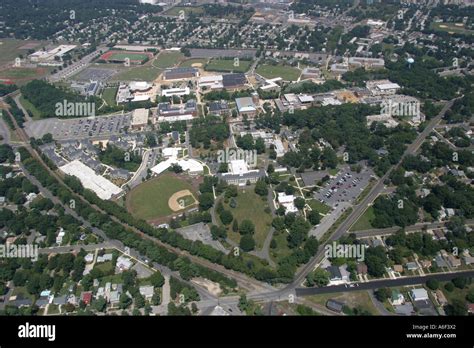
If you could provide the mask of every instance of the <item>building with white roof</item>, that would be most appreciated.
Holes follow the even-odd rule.
[[[199,78],[198,85],[200,88],[221,89],[224,87],[223,84],[223,75],[210,75],[208,76],[203,76]]]
[[[66,174],[74,176],[79,179],[84,188],[89,189],[96,193],[98,197],[104,200],[110,199],[112,196],[120,194],[123,190],[105,178],[101,176],[96,174],[95,171],[78,160],[74,160],[58,168]]]
[[[295,213],[299,210],[295,207],[294,203],[295,197],[294,195],[287,195],[283,192],[278,192],[278,200],[279,204],[283,206],[285,209],[285,214],[291,213]]]
[[[161,91],[162,96],[167,97],[190,95],[191,91],[189,87],[184,87],[186,88],[178,88],[162,89],[162,93]]]
[[[242,97],[244,98],[239,98],[235,99],[237,108],[240,115],[242,116],[246,115],[250,117],[252,117],[256,115],[257,109],[255,104],[252,98],[250,97]]]
[[[419,289],[415,289],[411,290],[410,295],[413,301],[420,301],[427,300],[429,299],[427,291],[423,288],[417,288]]]
[[[367,81],[366,85],[367,89],[371,92],[371,94],[375,96],[392,95],[396,94],[399,89],[401,88],[399,85],[388,80],[373,80],[371,81]]]

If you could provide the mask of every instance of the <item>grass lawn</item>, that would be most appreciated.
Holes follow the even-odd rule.
[[[156,58],[152,63],[153,66],[157,68],[163,69],[170,68],[174,66],[180,62],[184,57],[184,56],[181,52],[173,51],[162,51]]]
[[[5,70],[0,71],[0,79],[9,80],[13,81],[16,84],[24,84],[33,79],[39,78],[47,73],[48,69],[46,68],[12,68]]]
[[[327,214],[331,209],[330,207],[325,204],[318,201],[314,199],[307,201],[307,203],[311,208],[311,209],[316,211],[320,213],[321,214]]]
[[[109,261],[101,263],[96,263],[94,267],[94,269],[97,269],[101,271],[105,274],[110,274],[114,269],[112,262],[113,261]]]
[[[170,174],[165,174],[159,177],[154,178],[139,185],[128,193],[126,199],[126,204],[128,211],[138,218],[149,220],[170,215],[174,213],[168,205],[168,200],[175,192],[188,189],[197,197],[191,184],[190,184],[183,179],[178,178]]]
[[[373,304],[367,291],[353,291],[355,292],[341,293],[336,293],[316,295],[311,296],[307,297],[308,300],[317,304],[324,305],[324,307],[329,299],[334,299],[342,302],[346,305],[352,308],[356,307],[360,307],[366,310],[373,315],[379,315],[379,313],[374,304]]]
[[[251,65],[251,61],[244,60],[240,60],[238,66],[234,66],[234,59],[212,59],[205,67],[206,72],[207,71],[230,72],[239,72],[243,73],[248,71]]]
[[[349,231],[359,231],[363,230],[372,229],[373,227],[371,223],[375,217],[374,210],[372,206],[371,205],[352,227]]]
[[[288,235],[289,234],[285,231],[281,232],[275,232],[273,238],[276,242],[278,246],[274,249],[270,248],[269,250],[271,258],[276,262],[288,256],[292,253],[292,249],[289,249],[287,239]]]
[[[443,292],[447,299],[450,304],[454,300],[458,300],[467,301],[466,299],[466,295],[467,295],[470,289],[474,288],[474,284],[469,285],[471,286],[467,286],[463,289],[460,289],[456,287],[454,287],[453,291],[449,292],[444,287],[447,283],[451,283],[449,282],[440,282],[440,284],[439,289]]]
[[[203,66],[206,65],[206,64],[208,60],[203,58],[190,58],[192,59],[188,59],[182,62],[181,61],[180,67],[192,67],[194,63],[195,64],[199,64]]]
[[[36,41],[31,41],[8,39],[0,39],[0,65],[8,63],[13,63],[14,60],[21,55],[26,56],[29,50],[20,48],[30,44],[32,46],[27,48],[39,48],[42,42]]]
[[[268,204],[267,202],[262,201],[261,197],[255,193],[253,187],[249,187],[244,190],[245,191],[239,190],[238,196],[235,199],[237,203],[237,208],[231,208],[228,204],[224,204],[225,209],[231,211],[234,217],[238,221],[239,225],[245,219],[251,220],[255,226],[255,232],[254,237],[257,249],[261,249],[270,227],[272,220],[272,216],[264,211]],[[229,238],[237,242],[240,241],[240,234],[231,232],[229,234]]]
[[[110,79],[113,81],[134,81],[132,80],[139,81],[145,81],[149,82],[153,81],[162,73],[162,69],[157,68],[150,66],[141,66],[137,67],[133,67],[127,68],[115,75]]]
[[[179,6],[175,6],[166,12],[166,15],[173,16],[179,16],[182,12],[180,11],[184,11],[185,15],[188,15],[192,13],[195,14],[203,14],[205,10],[201,7],[193,7]]]
[[[270,79],[280,77],[286,81],[294,81],[298,80],[299,76],[301,75],[301,71],[298,69],[290,66],[278,65],[264,65],[266,64],[257,66],[256,72],[266,78]]]
[[[102,97],[109,106],[112,106],[116,105],[116,96],[118,88],[116,87],[110,87],[103,90]]]
[[[20,98],[20,102],[22,105],[28,112],[30,116],[31,117],[35,120],[40,120],[41,118],[40,112],[39,112],[33,104],[26,99],[25,99],[23,95]]]

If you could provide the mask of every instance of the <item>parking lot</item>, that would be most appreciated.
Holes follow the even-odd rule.
[[[43,120],[28,122],[25,126],[27,133],[31,136],[38,138],[42,137],[44,134],[51,133],[54,139],[58,140],[69,139],[79,139],[95,137],[104,137],[116,134],[120,134],[124,132],[124,128],[130,126],[131,120],[131,114],[127,113],[122,115],[103,116],[92,118],[63,119],[53,118]]]
[[[354,172],[347,166],[340,171],[337,176],[331,179],[315,194],[315,198],[321,202],[333,208],[338,206],[342,202],[353,203],[368,184],[373,173],[372,171],[364,167],[360,173]]]
[[[112,69],[97,68],[93,67],[89,67],[81,71],[80,73],[73,77],[75,79],[73,80],[82,81],[96,81],[103,82],[107,81],[110,77],[117,73],[117,71]]]

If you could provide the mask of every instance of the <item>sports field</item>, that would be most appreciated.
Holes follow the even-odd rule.
[[[126,206],[128,211],[136,217],[146,220],[151,220],[170,215],[177,212],[177,204],[189,208],[197,203],[196,199],[197,195],[192,185],[184,179],[178,177],[172,174],[165,174],[159,177],[154,178],[139,185],[130,191],[126,197]]]
[[[298,69],[290,66],[278,65],[268,65],[264,64],[257,67],[256,72],[257,73],[266,78],[271,79],[279,77],[286,81],[297,81],[302,72]]]
[[[238,66],[234,65],[235,61],[232,59],[213,59],[205,66],[205,70],[209,71],[228,72],[237,72],[244,73],[248,71],[251,65],[251,61],[241,60],[238,61]]]
[[[141,52],[119,51],[108,51],[102,55],[99,59],[104,60],[110,62],[125,62],[128,58],[131,63],[138,63],[143,64],[147,59],[151,59],[154,55],[151,53]]]
[[[472,30],[467,29],[463,23],[451,23],[445,22],[443,23],[432,23],[431,28],[438,31],[442,31],[447,32],[451,34],[456,33],[456,34],[473,35],[474,31]]]
[[[120,69],[120,72],[112,77],[110,81],[143,81],[152,82],[162,73],[163,69],[156,68],[147,64],[148,65],[142,66],[137,66],[125,68]]]
[[[199,58],[190,58],[192,59],[188,59],[182,62],[181,61],[180,67],[203,67],[206,65],[207,61],[207,59]]]

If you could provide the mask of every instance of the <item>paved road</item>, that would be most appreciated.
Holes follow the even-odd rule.
[[[343,292],[348,292],[364,290],[371,290],[386,287],[393,287],[415,285],[423,284],[430,279],[435,279],[439,281],[448,281],[458,277],[474,277],[474,270],[470,270],[468,271],[463,271],[447,273],[429,274],[424,276],[408,277],[403,277],[395,279],[389,279],[377,280],[360,283],[354,283],[352,288],[346,284],[345,285],[329,286],[318,288],[298,288],[295,290],[297,296],[308,296],[320,294]]]

